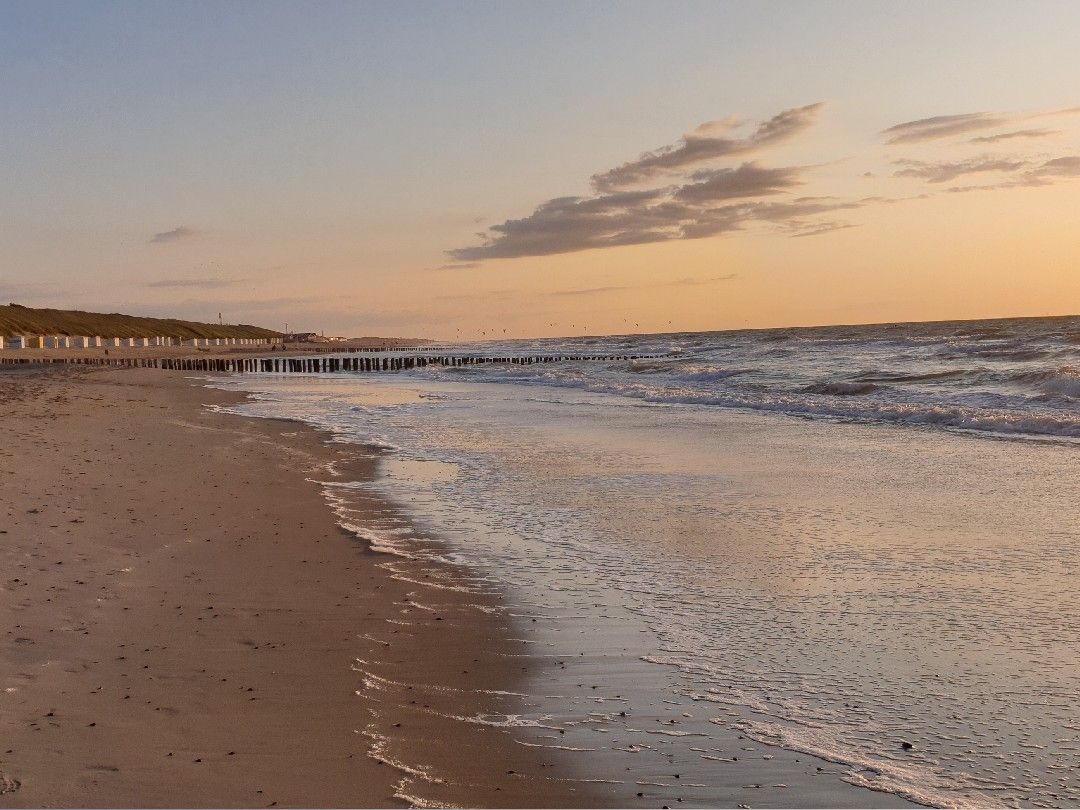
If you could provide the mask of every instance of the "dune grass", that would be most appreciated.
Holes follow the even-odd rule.
[[[141,317],[115,313],[108,314],[69,310],[31,308],[12,303],[0,306],[0,336],[29,335],[54,335],[120,337],[171,337],[180,339],[201,338],[263,338],[279,336],[279,332],[251,325],[231,324],[220,325],[175,319]]]

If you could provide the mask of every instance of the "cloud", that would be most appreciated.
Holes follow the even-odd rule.
[[[480,234],[487,241],[482,245],[449,251],[450,258],[460,262],[480,261],[485,259],[551,255],[596,248],[664,241],[676,236],[679,224],[685,217],[682,207],[663,200],[665,193],[662,189],[640,192],[623,192],[590,198],[572,197],[556,198],[541,204],[528,216],[493,225],[486,234]]]
[[[997,190],[1011,188],[1048,186],[1059,180],[1065,179],[1080,178],[1080,156],[1063,156],[1047,160],[1023,172],[1009,180],[995,184],[976,186],[964,186],[952,187],[947,190],[954,193],[977,191]]]
[[[698,279],[690,277],[685,277],[668,283],[662,286],[699,286],[733,280],[739,277],[737,273],[728,273],[704,279]]]
[[[197,235],[198,231],[184,226],[180,226],[171,230],[154,234],[149,241],[151,243],[168,243],[183,240]]]
[[[819,235],[835,231],[857,227],[857,225],[840,221],[833,221],[807,227],[793,234],[794,237],[807,237]]]
[[[881,133],[888,136],[887,143],[893,144],[918,142],[937,139],[995,127],[1008,123],[1013,119],[1009,115],[990,113],[968,113],[963,114],[938,116],[901,123],[888,128]]]
[[[626,290],[637,289],[636,285],[624,285],[622,286],[608,286],[580,289],[563,290],[550,293],[548,294],[553,297],[573,297],[588,296]]]
[[[239,279],[201,278],[203,279],[168,279],[151,282],[147,282],[144,286],[151,288],[162,288],[169,289],[190,288],[213,289],[231,286],[243,280]]]
[[[817,217],[843,211],[852,211],[874,205],[890,204],[898,201],[890,198],[869,197],[858,200],[842,200],[830,197],[803,197],[790,202],[778,203],[764,203],[756,205],[753,211],[747,214],[748,219],[754,219],[776,225],[794,237],[813,236],[840,229],[855,226],[845,222],[833,220],[822,221]]]
[[[691,177],[695,182],[683,186],[673,195],[675,199],[682,202],[701,203],[718,200],[761,196],[781,193],[803,184],[800,175],[803,170],[799,167],[765,168],[751,161],[736,168],[713,169],[695,172]]]
[[[1033,171],[1033,174],[1040,176],[1075,177],[1080,176],[1080,156],[1065,156],[1049,160]]]
[[[732,120],[707,122],[684,136],[677,144],[644,153],[637,159],[607,171],[592,176],[592,185],[597,192],[605,193],[636,185],[662,175],[674,173],[694,165],[720,158],[749,153],[787,140],[810,127],[814,123],[824,103],[818,103],[786,110],[761,123],[753,133],[743,138],[720,135],[737,126]]]
[[[1076,178],[1080,177],[1080,156],[1063,156],[1048,160],[1024,173],[1012,183],[1003,184],[1003,187],[1014,186],[1027,186],[1031,187],[1051,185],[1058,180]]]
[[[685,239],[698,239],[736,231],[753,222],[777,225],[794,234],[815,226],[812,217],[841,210],[851,210],[885,200],[874,198],[851,201],[809,196],[786,202],[768,202],[751,199],[720,205],[714,203],[737,194],[750,198],[778,193],[785,187],[799,185],[797,168],[776,170],[754,168],[753,173],[743,172],[744,166],[696,183],[659,189],[601,195],[589,198],[575,197],[556,198],[541,204],[528,216],[493,225],[486,234],[480,234],[484,244],[447,251],[453,260],[477,262],[488,259],[554,255],[598,248],[644,244]],[[751,182],[751,173],[759,182]]]
[[[987,156],[962,161],[931,163],[914,160],[894,160],[894,165],[904,167],[895,172],[893,176],[902,177],[918,178],[934,184],[949,182],[963,175],[990,172],[1016,172],[1030,165],[1027,160]]]
[[[480,267],[480,262],[474,261],[464,262],[445,263],[433,269],[440,270],[461,270],[474,269]]]
[[[1080,113],[1080,106],[1032,113],[980,112],[938,116],[901,123],[885,129],[882,134],[887,136],[887,144],[916,143],[944,138],[1021,122],[1051,117],[1074,115]],[[1018,132],[989,136],[984,142],[1006,139],[1010,137],[1037,137],[1043,134],[1055,134],[1048,130],[1023,130]]]
[[[1057,135],[1062,134],[1063,130],[1037,129],[1028,129],[1011,131],[985,136],[976,137],[969,140],[972,143],[995,143],[1006,140],[1050,137]]]
[[[741,124],[732,120],[708,122],[683,137],[678,143],[644,154],[636,160],[592,176],[593,194],[550,198],[525,216],[495,223],[477,235],[479,243],[446,251],[450,263],[443,267],[472,267],[487,260],[547,256],[595,249],[707,238],[763,226],[797,237],[814,236],[854,226],[836,217],[839,213],[931,195],[928,191],[914,197],[868,197],[852,199],[793,195],[808,184],[815,166],[766,166],[754,159],[727,166],[700,166],[705,162],[742,155],[794,137],[814,123],[823,105],[819,103],[784,111],[764,122],[745,138],[731,135]],[[1061,178],[1080,176],[1080,169],[1069,156],[1040,163],[1033,158],[987,155],[954,161],[895,160],[892,177],[921,179],[932,185],[944,185],[967,175],[999,173],[1009,180],[992,187],[1047,185]],[[930,117],[897,124],[884,131],[890,144],[917,143],[998,128],[1007,123],[1080,113],[1080,107],[1025,114],[982,112]],[[1012,128],[1009,132],[987,133],[980,138],[986,142],[1045,137],[1057,130]],[[864,171],[862,176],[890,183],[887,177]],[[597,288],[576,294],[597,294],[609,290]],[[642,187],[646,181],[657,181],[656,185]]]

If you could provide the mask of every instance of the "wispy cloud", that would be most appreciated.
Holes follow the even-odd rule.
[[[480,262],[474,261],[468,262],[459,262],[445,263],[433,269],[437,270],[465,270],[478,268],[480,266]]]
[[[1019,139],[1030,139],[1050,137],[1062,134],[1064,130],[1034,128],[1030,129],[1017,130],[977,137],[970,139],[970,143],[984,144]]]
[[[793,236],[798,238],[815,236],[835,231],[858,227],[854,223],[850,223],[841,221],[831,221],[807,227],[793,234]]]
[[[815,165],[771,166],[738,157],[793,138],[814,124],[823,105],[819,103],[787,110],[765,121],[743,138],[731,133],[741,125],[733,120],[710,122],[685,135],[678,143],[643,154],[638,159],[592,176],[592,194],[558,197],[542,202],[526,215],[496,223],[477,235],[479,243],[446,251],[450,262],[443,267],[472,267],[487,260],[545,256],[597,249],[714,237],[763,226],[793,237],[817,236],[856,226],[839,215],[875,206],[931,196],[932,189],[972,175],[1004,175],[1007,180],[986,188],[1046,185],[1079,172],[1069,157],[1054,158],[994,154],[947,160],[894,160],[892,174],[862,170],[861,175],[878,183],[896,183],[892,178],[914,178],[928,183],[927,190],[917,195],[869,196],[855,199],[809,194],[826,168],[841,166],[843,161]],[[961,143],[996,143],[1050,136],[1059,130],[1016,127],[1016,122],[1079,114],[1080,107],[1032,113],[982,112],[935,116],[897,124],[883,131],[889,144],[915,144],[965,136]],[[592,287],[575,294],[590,295],[610,290]],[[700,165],[722,160],[730,165]]]
[[[567,197],[552,199],[539,205],[531,215],[518,219],[512,219],[493,226],[483,235],[486,244],[449,251],[450,258],[459,261],[481,261],[485,259],[551,255],[595,248],[656,242],[676,237],[679,225],[686,217],[685,207],[664,199],[665,193],[662,189],[644,192],[624,192],[591,198]]]
[[[578,289],[562,290],[549,293],[550,297],[577,297],[597,295],[634,289],[638,288],[630,285],[613,285],[611,286],[606,286]]]
[[[1063,156],[1048,160],[1023,173],[1012,185],[1027,186],[1040,186],[1049,185],[1059,180],[1066,179],[1080,178],[1080,156]]]
[[[1047,186],[1061,180],[1080,178],[1080,156],[1063,156],[1044,161],[1026,170],[1003,182],[986,185],[962,186],[948,188],[949,192],[962,192],[995,190],[1013,188]]]
[[[148,282],[143,286],[151,288],[179,289],[184,288],[213,289],[228,287],[239,283],[241,279],[204,278],[199,279],[170,279]]]
[[[734,280],[740,276],[733,272],[702,279],[690,277],[686,277],[669,282],[665,286],[699,286]]]
[[[893,164],[902,167],[894,172],[894,176],[922,179],[934,184],[949,182],[961,176],[969,174],[993,172],[1016,172],[1030,165],[1027,160],[999,157],[985,156],[962,161],[932,163],[914,160],[896,160]]]
[[[750,153],[786,141],[813,125],[824,103],[816,103],[802,107],[788,109],[761,123],[753,133],[745,137],[731,137],[726,133],[739,125],[732,120],[710,121],[683,136],[678,143],[645,153],[634,160],[593,176],[592,185],[597,192],[605,193],[636,185],[662,175],[676,173],[689,167],[717,159]]]
[[[492,226],[484,235],[485,244],[448,251],[451,257],[458,260],[481,261],[486,259],[552,255],[591,249],[710,237],[739,230],[753,222],[777,225],[793,235],[816,226],[809,219],[825,213],[861,208],[883,200],[876,198],[848,201],[816,197],[797,198],[789,202],[771,202],[749,200],[717,206],[714,200],[688,202],[679,198],[682,190],[699,184],[636,192],[626,192],[589,198],[570,197],[551,200],[541,204],[531,215]],[[762,196],[777,193],[779,189],[766,185],[746,190],[746,196]]]
[[[804,169],[797,167],[765,168],[753,161],[734,168],[700,170],[691,175],[692,183],[680,187],[673,196],[677,201],[693,203],[704,203],[712,201],[772,195],[782,193],[802,184],[801,174]]]
[[[152,236],[149,240],[150,243],[170,243],[190,238],[197,235],[198,231],[185,226],[180,226],[171,230],[157,233]]]
[[[1080,156],[1064,156],[1049,160],[1033,171],[1033,174],[1045,177],[1051,176],[1062,177],[1076,177],[1080,176]]]
[[[967,113],[937,116],[900,123],[886,129],[881,133],[886,136],[888,144],[908,144],[936,140],[1033,120],[1053,117],[1074,115],[1080,113],[1080,108],[1072,107],[1032,113],[984,112]],[[1036,137],[1053,132],[1048,130],[1022,130],[1017,132],[988,136],[986,142],[1014,137]]]
[[[996,127],[1006,124],[1013,120],[1009,115],[981,112],[938,116],[901,123],[890,127],[883,131],[889,144],[913,143],[943,138]]]

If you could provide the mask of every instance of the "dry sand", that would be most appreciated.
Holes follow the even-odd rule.
[[[408,795],[478,806],[594,805],[604,801],[572,778],[572,764],[515,743],[505,729],[446,718],[512,711],[516,697],[492,693],[515,690],[527,659],[487,597],[440,590],[438,603],[419,606],[414,586],[380,565],[387,559],[338,527],[315,481],[329,477],[328,460],[354,480],[370,474],[371,459],[297,424],[247,419],[208,411],[203,404],[235,401],[236,395],[204,388],[176,372],[39,367],[0,370],[0,621],[0,806],[381,806],[406,804]]]

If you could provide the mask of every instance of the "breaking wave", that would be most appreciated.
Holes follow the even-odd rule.
[[[1021,438],[1080,439],[1080,343],[1080,317],[929,324],[906,324],[692,334],[510,342],[486,345],[483,351],[586,353],[639,353],[659,356],[627,361],[579,362],[517,366],[469,366],[446,369],[431,367],[417,373],[478,381],[524,383],[625,396],[652,405],[688,405],[764,411],[804,417],[956,430]]]

